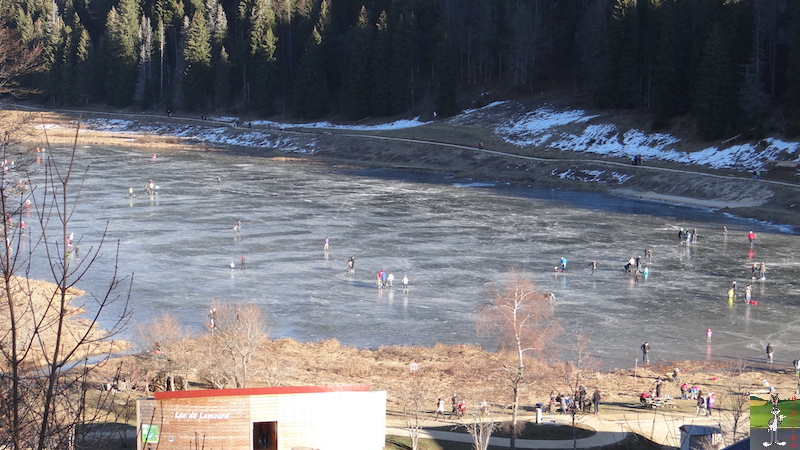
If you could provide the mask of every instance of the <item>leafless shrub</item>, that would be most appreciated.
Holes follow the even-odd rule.
[[[256,355],[263,349],[268,337],[266,333],[266,320],[260,308],[256,305],[220,305],[215,307],[217,311],[216,320],[216,330],[213,336],[211,352],[218,360],[218,364],[230,372],[228,380],[235,387],[240,388],[249,387],[251,382],[251,364]]]

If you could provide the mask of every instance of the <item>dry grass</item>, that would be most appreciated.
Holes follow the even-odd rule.
[[[0,330],[4,330],[3,345],[10,347],[8,331],[11,327],[10,307],[14,308],[16,320],[16,327],[20,343],[17,348],[23,349],[26,343],[31,343],[31,353],[26,359],[27,365],[36,366],[45,362],[45,353],[51,353],[55,346],[58,323],[58,316],[61,309],[61,290],[59,286],[49,282],[18,277],[12,277],[4,290],[0,291]],[[78,288],[68,288],[65,297],[65,331],[62,335],[62,349],[72,349],[82,340],[87,341],[87,345],[81,345],[79,350],[75,355],[75,360],[91,355],[108,352],[115,352],[127,348],[128,344],[120,341],[104,341],[106,333],[81,316],[84,310],[73,305],[73,299],[86,294]]]
[[[417,363],[419,370],[413,375],[423,390],[432,415],[438,397],[444,398],[449,408],[449,399],[455,393],[466,400],[469,408],[475,408],[485,399],[499,417],[507,413],[512,400],[510,386],[504,366],[514,367],[513,357],[469,345],[421,347],[395,346],[369,350],[343,346],[337,340],[303,343],[290,339],[277,339],[268,342],[252,366],[262,368],[253,386],[274,386],[367,384],[373,389],[387,391],[387,419],[389,423],[403,424],[405,419],[403,412],[404,397],[412,386],[409,362]],[[667,364],[653,364],[637,370],[591,371],[582,374],[581,381],[591,392],[597,387],[603,394],[603,417],[623,419],[642,412],[638,398],[640,393],[649,389],[657,376],[664,376],[676,367],[681,368],[683,380],[705,392],[723,392],[726,385],[734,384],[750,391],[763,390],[762,380],[766,378],[784,394],[794,393],[794,372],[773,370],[756,365],[735,376],[726,364],[688,361],[679,361]],[[529,411],[537,403],[548,404],[550,390],[570,394],[575,386],[575,378],[567,379],[562,365],[530,360],[526,364],[528,382],[523,389],[522,406]],[[694,401],[678,399],[678,408],[659,412],[674,415],[694,415]],[[189,351],[201,359],[205,355],[208,343],[201,338],[196,338]],[[680,392],[678,383],[665,382],[662,392],[679,399]],[[210,388],[202,379],[194,378],[192,385],[196,388]],[[132,365],[131,357],[126,357],[128,361],[121,364],[123,377]],[[114,370],[118,364],[108,364]]]

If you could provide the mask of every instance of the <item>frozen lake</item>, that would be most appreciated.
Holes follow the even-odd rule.
[[[211,302],[258,303],[268,316],[270,336],[312,341],[336,338],[344,345],[371,348],[387,345],[419,345],[476,343],[494,350],[494,344],[475,333],[475,309],[487,299],[487,292],[515,268],[527,274],[542,289],[555,294],[557,311],[567,330],[582,329],[592,341],[592,353],[607,367],[632,367],[644,340],[652,344],[651,360],[722,358],[763,360],[765,343],[772,342],[777,363],[788,365],[800,356],[800,323],[799,261],[796,252],[800,238],[777,227],[702,209],[625,199],[607,195],[476,184],[437,176],[370,170],[213,153],[184,152],[152,158],[142,152],[85,147],[78,151],[78,164],[89,168],[82,201],[70,228],[83,249],[97,242],[105,221],[110,221],[110,239],[121,242],[120,273],[136,273],[132,297],[134,325],[148,323],[166,311],[199,332],[206,322]],[[726,292],[736,278],[740,297],[750,280],[750,265],[763,261],[767,267],[767,280],[752,281],[755,306],[738,300],[729,306]],[[621,271],[630,256],[642,255],[645,248],[653,249],[649,278],[637,284]],[[113,266],[112,245],[107,246],[101,269],[78,284],[85,290],[101,292]],[[382,269],[410,279],[410,291],[376,289],[375,274]],[[677,240],[679,227],[698,228],[700,240],[688,244]],[[145,196],[141,188],[151,178],[160,187],[158,197]],[[552,272],[562,255],[570,260],[567,275]],[[751,248],[745,236],[750,229],[758,234],[757,245]],[[346,274],[346,260],[356,257],[355,275]],[[248,270],[228,268],[245,255]],[[705,329],[714,330],[712,346],[705,345]],[[243,222],[240,235],[231,230],[238,219]],[[594,276],[588,265],[592,259],[600,265]],[[323,253],[324,238],[330,237],[330,251]],[[128,198],[129,186],[137,191],[139,198]]]

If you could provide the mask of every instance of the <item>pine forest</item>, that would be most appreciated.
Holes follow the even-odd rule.
[[[588,100],[598,108],[648,110],[653,130],[666,127],[675,116],[693,116],[699,138],[714,139],[744,133],[755,138],[777,122],[788,135],[800,135],[800,0],[141,0],[6,0],[0,8],[4,23],[0,44],[6,62],[20,51],[36,51],[43,61],[38,70],[23,74],[16,81],[29,98],[50,107],[84,107],[91,105],[159,111],[176,110],[198,115],[222,111],[267,118],[310,119],[329,117],[351,120],[409,114],[451,115],[459,108],[478,106],[499,91],[506,97],[532,95],[555,87]]]

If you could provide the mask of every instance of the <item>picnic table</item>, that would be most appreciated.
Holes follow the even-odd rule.
[[[657,408],[662,407],[677,408],[677,403],[670,397],[646,397],[641,399],[642,405],[647,408]]]

